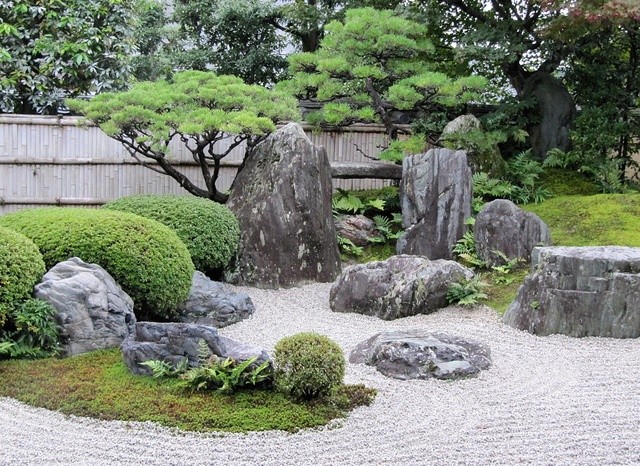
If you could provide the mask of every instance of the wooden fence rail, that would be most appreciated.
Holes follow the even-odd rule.
[[[119,197],[136,194],[186,194],[174,179],[139,165],[120,144],[107,136],[96,126],[79,126],[80,118],[74,117],[15,115],[0,115],[0,215],[22,208],[47,205],[96,206]],[[305,131],[314,143],[325,147],[331,162],[343,167],[349,164],[371,162],[365,155],[376,157],[386,141],[382,125],[354,125],[343,130],[317,132],[306,126]],[[170,144],[170,157],[191,180],[200,182],[201,178],[198,166],[187,151],[177,142]],[[239,146],[225,158],[218,182],[222,191],[230,187],[242,159],[244,148]],[[378,188],[390,184],[392,179],[334,179],[334,187],[346,189]]]

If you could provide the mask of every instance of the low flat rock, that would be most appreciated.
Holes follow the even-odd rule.
[[[121,346],[125,363],[132,373],[142,375],[152,375],[151,370],[140,363],[150,360],[160,360],[165,361],[175,366],[187,356],[190,367],[196,367],[198,363],[198,346],[200,341],[204,340],[208,346],[211,353],[223,358],[231,357],[240,362],[257,356],[256,364],[260,364],[265,361],[270,361],[270,357],[264,349],[245,344],[224,336],[219,335],[216,328],[202,325],[179,323],[138,322],[135,327],[135,335],[126,339]]]
[[[463,279],[470,279],[474,275],[471,270],[453,261],[443,260],[430,260],[424,257],[408,255],[397,255],[383,261],[378,261],[355,265],[347,268],[330,288],[330,308],[336,312],[351,312],[374,316],[387,320],[419,314],[427,314],[448,306],[446,295],[450,285]]]
[[[234,292],[222,283],[213,281],[201,272],[196,271],[193,276],[192,286],[187,300],[178,307],[179,315],[176,320],[180,322],[206,325],[221,328],[241,321],[251,316],[255,310],[255,306],[247,293],[241,292]]]
[[[380,238],[380,233],[377,228],[375,222],[364,215],[359,214],[357,215],[340,215],[336,222],[335,222],[337,234],[353,242],[354,245],[359,246],[365,246],[371,243],[372,239]]]
[[[593,336],[621,338],[640,338],[640,248],[609,246],[593,247],[551,247],[535,248],[532,255],[532,274],[527,277],[519,290],[515,300],[506,311],[502,321],[514,327],[538,335],[562,334],[576,337]]]
[[[57,311],[55,318],[60,330],[61,355],[71,356],[101,349],[117,347],[133,332],[136,319],[133,310],[133,301],[122,289],[108,272],[98,265],[86,263],[79,258],[75,257],[65,261],[58,263],[45,274],[40,284],[36,285],[34,292],[35,297],[51,304]]]
[[[358,344],[349,356],[349,363],[363,363],[376,367],[378,371],[386,376],[402,380],[415,379],[439,379],[450,380],[475,376],[482,370],[489,368],[491,364],[490,351],[487,346],[479,342],[439,332],[432,333],[424,330],[414,330],[392,331],[379,333]]]

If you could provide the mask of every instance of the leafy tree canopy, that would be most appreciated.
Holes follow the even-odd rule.
[[[326,26],[326,34],[317,52],[292,55],[289,59],[292,79],[279,84],[302,99],[312,99],[325,103],[322,109],[308,117],[312,122],[333,125],[344,125],[359,121],[384,123],[389,138],[397,139],[400,128],[392,116],[395,110],[423,110],[437,106],[451,106],[461,104],[477,98],[486,81],[481,76],[467,76],[455,79],[436,71],[430,59],[434,49],[424,26],[396,15],[392,11],[364,8],[346,11],[344,22],[335,21]]]
[[[128,77],[128,65],[132,51],[131,36],[135,18],[132,13],[135,0],[9,0],[0,2],[0,112],[56,114],[61,107],[65,98],[85,94],[123,88]]]
[[[222,159],[234,149],[244,143],[249,154],[253,147],[275,129],[275,122],[299,119],[297,100],[283,93],[244,83],[241,78],[230,76],[218,76],[213,73],[197,71],[184,71],[175,74],[172,81],[143,82],[135,84],[126,92],[100,94],[88,102],[76,100],[68,102],[71,108],[84,114],[86,118],[98,124],[105,133],[123,144],[133,157],[150,168],[173,177],[185,189],[192,194],[225,203],[227,196],[216,187]],[[200,168],[204,183],[203,187],[191,180],[175,166],[169,158],[169,142],[176,137],[184,144]]]

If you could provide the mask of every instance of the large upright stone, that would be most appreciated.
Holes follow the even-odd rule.
[[[278,130],[257,146],[254,152],[236,178],[229,197],[228,206],[240,221],[241,237],[236,274],[231,280],[237,283],[269,288],[285,287],[311,281],[332,282],[340,271],[340,259],[331,206],[332,185],[330,165],[325,151],[311,143],[299,125],[291,123]]]
[[[75,257],[57,264],[44,275],[42,282],[35,287],[35,297],[50,303],[57,311],[55,318],[60,330],[61,354],[71,356],[95,350],[116,347],[133,332],[136,320],[133,310],[133,301],[100,265],[86,263]]]
[[[533,273],[527,277],[518,292],[516,299],[509,307],[503,318],[504,322],[514,327],[538,335],[563,334],[576,337],[591,336],[622,338],[640,338],[640,248],[602,246],[598,247],[553,247],[535,248],[532,255]]]
[[[397,254],[425,255],[430,259],[451,259],[453,246],[463,235],[466,229],[465,220],[471,216],[472,192],[471,171],[467,163],[467,157],[464,151],[455,151],[439,148],[430,150],[426,153],[406,157],[403,162],[403,176],[400,186],[400,195],[403,223],[405,234],[397,241]]]
[[[504,258],[499,254],[502,253],[508,260],[519,259],[529,262],[533,248],[537,246],[549,246],[551,242],[550,232],[546,224],[535,214],[522,210],[510,201],[501,199],[488,202],[477,215],[474,227],[474,237],[478,256],[490,266],[505,264]]]

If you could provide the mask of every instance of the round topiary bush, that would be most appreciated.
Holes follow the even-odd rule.
[[[34,287],[41,279],[45,272],[45,265],[43,258],[36,245],[27,237],[13,230],[0,227],[0,329],[5,323],[7,315],[22,302],[30,298]]]
[[[276,344],[274,355],[274,382],[277,389],[295,398],[308,400],[329,394],[333,388],[340,385],[343,379],[346,365],[344,355],[339,345],[327,337],[316,333],[300,333],[295,335],[283,338]]]
[[[236,252],[240,235],[239,224],[233,213],[225,206],[209,200],[192,196],[162,195],[140,195],[122,198],[105,204],[104,208],[132,213],[161,222],[173,230],[187,246],[196,269],[214,276],[219,275],[228,264]]]
[[[95,263],[106,269],[132,298],[138,320],[171,318],[177,306],[186,299],[190,290],[194,268],[187,248],[173,231],[158,222],[125,212],[76,208],[40,208],[20,211],[0,217],[0,225],[16,230],[31,239],[40,250],[47,268],[75,256],[89,263]]]

